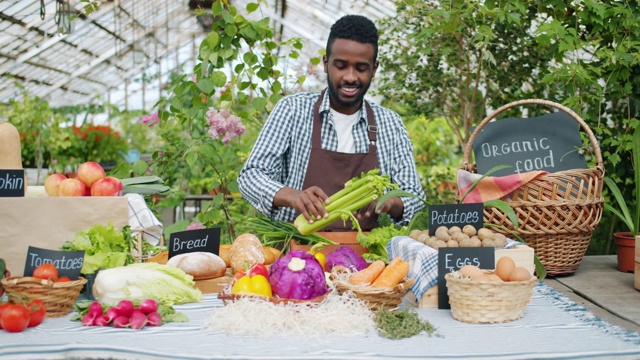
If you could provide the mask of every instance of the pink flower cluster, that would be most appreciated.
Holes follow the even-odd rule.
[[[160,122],[157,111],[156,113],[155,113],[151,115],[146,115],[142,116],[141,121],[143,123],[151,127],[154,125],[159,123]]]
[[[208,132],[211,137],[216,140],[222,137],[221,141],[226,145],[235,137],[243,134],[246,129],[242,123],[240,118],[232,114],[226,109],[219,112],[213,107],[207,111],[207,122],[210,127]]]
[[[193,230],[205,229],[206,228],[202,223],[195,221],[192,222],[192,223],[187,226],[186,230],[190,231]]]

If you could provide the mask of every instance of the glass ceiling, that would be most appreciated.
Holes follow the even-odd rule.
[[[193,67],[199,44],[206,33],[190,6],[202,5],[209,10],[211,1],[203,0],[92,0],[101,4],[98,10],[84,17],[82,9],[86,3],[79,0],[0,0],[0,102],[21,98],[22,91],[16,84],[22,85],[31,96],[37,96],[49,102],[51,107],[111,103],[122,109],[150,109],[163,94],[163,83],[171,71],[188,71]],[[305,57],[317,56],[318,50],[324,48],[331,24],[342,15],[356,13],[367,16],[374,20],[395,15],[395,7],[392,0],[263,0],[262,10],[251,15],[270,17],[275,30],[281,31],[283,38],[299,37],[305,41]],[[257,0],[229,0],[242,13],[247,4]],[[70,21],[70,13],[76,20]]]

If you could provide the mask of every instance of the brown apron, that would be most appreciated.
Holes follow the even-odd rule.
[[[376,128],[372,107],[365,101],[367,114],[369,134],[369,151],[365,153],[344,153],[321,149],[321,134],[322,120],[319,110],[325,92],[323,91],[314,106],[314,113],[311,151],[303,186],[303,190],[313,186],[318,186],[329,196],[344,188],[344,184],[351,179],[379,166],[376,154]],[[323,229],[323,231],[353,231],[351,221],[346,222],[346,227],[342,219],[341,219]],[[364,218],[358,222],[362,230],[370,230],[378,226],[377,222],[378,214],[372,213],[370,217]]]

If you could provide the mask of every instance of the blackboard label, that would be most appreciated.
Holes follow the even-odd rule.
[[[25,194],[25,183],[24,170],[22,169],[20,170],[0,170],[0,197],[23,197]]]
[[[488,247],[484,248],[478,247],[468,247],[463,248],[438,248],[438,309],[450,309],[449,300],[446,284],[445,275],[450,272],[456,271],[466,265],[474,265],[482,269],[491,270],[495,268],[495,249]]]
[[[461,228],[468,224],[473,225],[477,230],[483,227],[483,203],[470,203],[468,204],[454,204],[430,205],[428,209],[429,213],[429,232],[432,237],[439,226],[445,226],[449,228],[453,226],[458,226]]]
[[[218,255],[219,251],[220,237],[220,233],[221,229],[218,227],[203,229],[191,230],[173,233],[170,235],[169,252],[169,258],[179,254],[194,252],[208,252]]]
[[[67,276],[71,280],[77,280],[80,274],[80,271],[83,265],[85,251],[62,251],[45,249],[29,246],[28,249],[24,273],[25,276],[31,276],[36,267],[46,263],[50,263],[54,265],[58,271],[59,277]]]
[[[498,165],[510,165],[511,167],[499,170],[490,175],[495,176],[503,176],[518,173],[541,170],[552,172],[583,168],[587,166],[584,156],[578,151],[583,145],[580,137],[579,124],[565,112],[557,112],[543,116],[532,118],[507,118],[487,123],[478,134],[473,144],[473,149],[477,165],[477,173],[483,174]]]

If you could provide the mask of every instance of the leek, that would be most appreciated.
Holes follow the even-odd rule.
[[[386,190],[390,190],[400,188],[397,184],[392,183],[388,175],[379,175],[380,170],[376,168],[350,180],[345,184],[344,188],[329,197],[329,202],[325,207],[328,217],[309,223],[302,214],[297,217],[294,222],[295,226],[302,235],[307,235],[318,231],[331,224],[341,218],[344,218],[345,212],[352,213],[368,205],[382,196]],[[354,217],[352,220],[354,224],[358,222]]]

